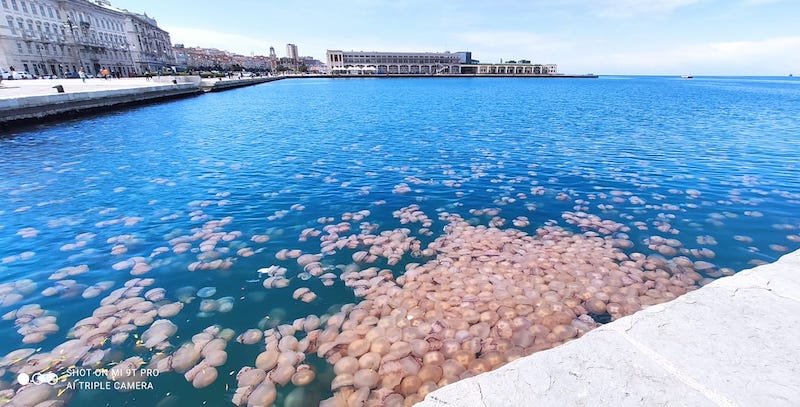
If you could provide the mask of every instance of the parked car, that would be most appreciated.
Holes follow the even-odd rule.
[[[13,71],[12,74],[13,79],[32,79],[35,77],[26,71]]]
[[[8,71],[7,72],[4,68],[0,68],[0,79],[5,80],[9,80],[13,79],[12,73]]]

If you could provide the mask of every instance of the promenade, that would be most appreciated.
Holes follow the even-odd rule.
[[[743,271],[731,277],[725,277],[667,303],[654,306],[591,331],[582,337],[555,348],[516,360],[499,369],[451,384],[428,394],[419,407],[469,406],[800,406],[800,252],[795,251],[770,264]]]
[[[161,100],[199,95],[205,92],[229,89],[282,79],[278,77],[203,79],[197,76],[157,76],[150,78],[125,78],[117,79],[89,78],[84,81],[80,79],[55,79],[5,80],[0,83],[0,126],[21,123],[27,123],[69,115],[77,115],[122,107],[128,105],[150,103]],[[63,92],[58,92],[59,85],[63,88]]]
[[[43,79],[21,80],[3,80],[0,84],[0,100],[26,97],[56,95],[58,91],[52,87],[62,85],[66,93],[76,93],[131,89],[141,89],[154,88],[171,84],[166,77],[148,79],[144,78],[134,78],[108,79],[94,78],[86,79],[84,83],[79,79]]]

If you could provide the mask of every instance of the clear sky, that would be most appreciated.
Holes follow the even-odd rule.
[[[270,46],[274,46],[279,57],[286,56],[286,43],[297,44],[300,55],[309,55],[324,61],[326,49],[373,51],[472,51],[473,58],[485,62],[526,58],[537,63],[557,63],[561,73],[739,75],[800,75],[800,0],[394,0],[276,1],[270,0],[184,1],[162,0],[111,0],[114,6],[148,14],[170,33],[173,43],[222,49],[247,55],[267,55]]]

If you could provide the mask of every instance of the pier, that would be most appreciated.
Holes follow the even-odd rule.
[[[262,77],[237,79],[202,79],[197,76],[157,76],[149,79],[143,78],[104,79],[100,78],[88,78],[85,82],[80,79],[44,79],[3,81],[0,85],[0,127],[50,120],[66,117],[73,117],[107,111],[124,107],[158,102],[166,100],[196,96],[204,93],[230,89],[283,79],[283,77]]]
[[[800,401],[800,372],[797,367],[800,352],[797,345],[800,334],[800,317],[797,313],[800,301],[800,250],[781,257],[777,262],[756,267],[721,279],[669,302],[653,306],[590,331],[582,337],[557,347],[519,359],[496,370],[450,384],[427,395],[420,407],[559,405],[566,406],[632,406],[655,405],[696,406],[796,406]]]

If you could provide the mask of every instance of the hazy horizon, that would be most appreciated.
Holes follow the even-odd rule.
[[[608,75],[783,76],[800,73],[800,35],[795,28],[800,2],[788,0],[602,0],[589,3],[576,0],[563,0],[555,4],[539,0],[517,1],[490,4],[455,1],[426,2],[419,0],[391,1],[344,0],[336,3],[312,2],[293,4],[244,0],[226,2],[224,6],[203,7],[159,0],[111,0],[114,6],[153,17],[170,34],[173,44],[181,43],[188,47],[209,47],[247,55],[267,55],[271,45],[279,56],[286,56],[286,43],[296,44],[300,54],[324,60],[327,49],[412,52],[471,51],[474,59],[484,62],[526,59],[536,63],[556,63],[562,73],[594,73]]]

